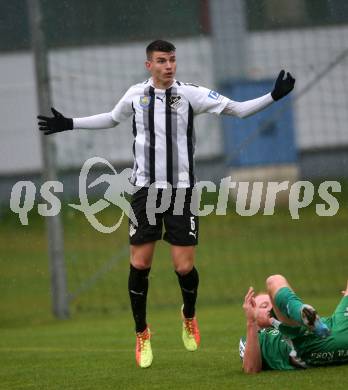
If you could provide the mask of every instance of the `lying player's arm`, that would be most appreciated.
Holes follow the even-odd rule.
[[[240,118],[245,118],[260,111],[261,110],[267,107],[272,103],[280,99],[288,94],[294,88],[295,80],[290,73],[287,73],[287,77],[284,79],[285,72],[283,69],[279,74],[275,83],[273,91],[265,95],[258,98],[242,102],[230,100],[222,112],[223,114],[236,116]]]
[[[243,372],[250,374],[255,373],[259,373],[262,369],[262,363],[261,352],[258,337],[257,326],[255,322],[251,322],[247,321],[247,334],[246,338],[247,338],[244,356],[243,363]]]
[[[257,373],[262,370],[262,359],[260,346],[258,336],[258,329],[255,317],[255,308],[254,291],[252,287],[250,287],[248,292],[245,297],[243,308],[246,316],[247,324],[247,328],[246,343],[243,360],[243,371],[248,374]]]
[[[87,117],[77,118],[67,118],[62,114],[53,108],[51,108],[54,117],[38,116],[39,122],[38,122],[40,131],[43,131],[45,135],[53,134],[59,132],[76,129],[103,129],[115,127],[119,123],[113,120],[112,112],[104,113]]]

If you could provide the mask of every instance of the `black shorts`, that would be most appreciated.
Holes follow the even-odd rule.
[[[129,219],[129,239],[131,245],[137,245],[155,241],[162,239],[162,227],[164,222],[165,231],[163,239],[173,245],[184,246],[198,245],[198,238],[199,224],[198,217],[191,212],[191,199],[195,199],[195,192],[190,188],[177,189],[173,188],[171,196],[167,189],[159,189],[152,202],[153,207],[147,202],[149,193],[148,187],[143,187],[132,195],[131,205],[138,224],[136,227]],[[160,207],[162,202],[170,207],[163,206],[163,211],[155,212],[154,207]],[[166,200],[162,199],[167,196]]]

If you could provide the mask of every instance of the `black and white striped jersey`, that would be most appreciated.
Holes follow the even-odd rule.
[[[134,164],[131,180],[132,184],[142,187],[155,183],[157,188],[166,188],[168,183],[177,188],[192,187],[195,182],[194,165],[195,143],[194,116],[203,113],[209,113],[220,114],[230,100],[216,92],[203,87],[174,80],[173,84],[167,90],[155,88],[151,79],[144,82],[130,87],[111,112],[112,119],[118,123],[133,115],[133,130],[134,140],[133,144]]]

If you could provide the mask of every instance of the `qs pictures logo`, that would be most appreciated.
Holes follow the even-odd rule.
[[[121,224],[125,213],[135,227],[137,225],[137,220],[132,209],[130,204],[126,198],[125,193],[129,194],[134,193],[134,187],[130,184],[129,180],[132,171],[129,167],[118,173],[112,165],[105,159],[98,157],[94,157],[87,160],[84,164],[80,172],[79,179],[79,196],[80,204],[69,204],[68,206],[73,208],[82,212],[91,225],[98,231],[102,233],[111,233],[117,230]],[[28,214],[34,207],[37,189],[34,183],[30,181],[19,181],[13,187],[11,192],[10,207],[13,212],[18,214],[20,220],[23,225],[29,225]],[[47,181],[40,187],[40,194],[42,198],[50,204],[38,204],[38,213],[45,217],[58,215],[61,209],[61,201],[54,193],[63,192],[63,183],[56,181]],[[122,209],[122,213],[119,219],[113,226],[106,226],[101,223],[95,215],[100,212],[112,204]],[[89,203],[87,190],[103,183],[107,183],[108,187],[103,198],[91,204]],[[87,186],[87,181],[90,170],[97,164],[103,164],[110,168],[112,174],[103,174]]]

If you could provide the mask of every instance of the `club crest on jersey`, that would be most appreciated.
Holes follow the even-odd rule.
[[[217,100],[219,98],[220,94],[218,92],[211,90],[208,95],[208,97],[214,100]]]
[[[171,108],[176,109],[180,106],[182,102],[181,100],[181,96],[176,95],[178,96],[172,95],[174,96],[170,96],[168,104],[169,104]]]
[[[139,100],[139,102],[140,106],[145,107],[149,106],[151,99],[149,96],[141,96]]]

